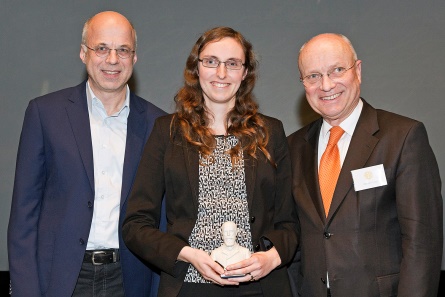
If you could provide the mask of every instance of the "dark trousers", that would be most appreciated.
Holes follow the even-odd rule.
[[[258,282],[248,282],[246,283],[242,283],[238,286],[219,286],[214,284],[190,283],[183,283],[180,291],[178,297],[199,297],[203,296],[220,297],[228,297],[226,296],[235,297],[241,296],[246,297],[262,297],[263,295],[260,283]]]
[[[100,265],[94,265],[91,263],[87,263],[83,262],[82,266],[74,292],[72,297],[124,297],[124,293],[121,267],[120,262]]]

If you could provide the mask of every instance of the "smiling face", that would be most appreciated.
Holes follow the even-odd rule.
[[[335,34],[323,34],[315,37],[306,44],[301,51],[299,57],[299,66],[301,78],[313,73],[321,73],[323,76],[320,82],[312,85],[306,84],[304,85],[308,102],[315,112],[319,113],[327,122],[333,126],[337,126],[350,115],[359,102],[361,78],[361,61],[357,60],[354,67],[349,70],[341,77],[334,80],[327,76],[326,73],[330,73],[334,68],[339,67],[349,68],[354,63],[355,59],[353,50],[346,40],[340,36]]]
[[[241,84],[247,73],[247,71],[244,66],[239,70],[228,70],[223,62],[216,68],[212,68],[204,67],[200,61],[198,64],[199,81],[203,94],[206,106],[210,108],[218,104],[224,104],[231,108],[235,105],[236,94]],[[245,60],[245,55],[242,46],[235,39],[226,37],[220,40],[208,43],[203,49],[199,56],[200,59],[207,58],[215,58],[220,61],[224,62],[230,59],[241,60],[244,64]]]
[[[104,57],[99,57],[91,50],[82,45],[80,53],[80,58],[86,66],[89,78],[88,80],[91,88],[98,97],[110,95],[125,94],[125,87],[132,74],[133,66],[137,59],[136,52],[131,57],[124,59],[120,58],[113,49],[109,55]],[[105,46],[112,49],[124,47],[135,50],[135,33],[131,25],[127,19],[118,13],[112,12],[104,12],[98,14],[91,19],[88,28],[85,42],[88,47],[95,48],[98,46]]]

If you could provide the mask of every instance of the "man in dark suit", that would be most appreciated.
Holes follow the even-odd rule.
[[[348,38],[338,34],[321,34],[311,39],[301,48],[298,61],[301,77],[309,104],[322,117],[289,136],[289,140],[293,177],[293,193],[299,217],[299,235],[301,262],[299,272],[292,275],[298,286],[300,296],[431,296],[437,296],[442,256],[442,209],[441,184],[437,163],[429,143],[424,125],[420,122],[382,110],[375,109],[360,97],[361,64]]]
[[[154,120],[165,112],[130,92],[127,83],[132,74],[133,66],[137,59],[136,50],[136,32],[130,22],[121,14],[109,11],[97,14],[86,22],[83,30],[80,56],[88,73],[88,80],[77,86],[58,91],[32,100],[26,111],[19,147],[8,235],[8,246],[12,293],[14,297],[46,296],[65,297],[78,296],[150,296],[152,271],[126,248],[121,236],[121,225],[126,213],[127,199],[143,148],[153,126]]]

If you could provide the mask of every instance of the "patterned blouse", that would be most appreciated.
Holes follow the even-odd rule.
[[[203,250],[210,254],[212,250],[222,245],[221,227],[224,222],[228,221],[232,221],[236,223],[238,228],[237,242],[242,246],[247,247],[252,253],[252,239],[249,221],[249,214],[246,188],[243,155],[241,151],[238,163],[232,166],[230,155],[225,153],[239,142],[235,136],[215,136],[216,140],[216,147],[211,158],[203,158],[200,154],[199,177],[199,202],[197,219],[195,225],[189,238],[189,243],[191,247]],[[192,265],[190,265],[187,272],[184,282],[199,283],[208,283]]]

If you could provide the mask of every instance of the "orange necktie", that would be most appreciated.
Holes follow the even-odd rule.
[[[320,161],[319,172],[319,180],[321,193],[325,211],[326,217],[327,217],[336,185],[339,175],[341,168],[340,155],[337,143],[345,131],[340,126],[335,126],[330,129],[330,135],[328,143],[325,151],[322,156]]]

